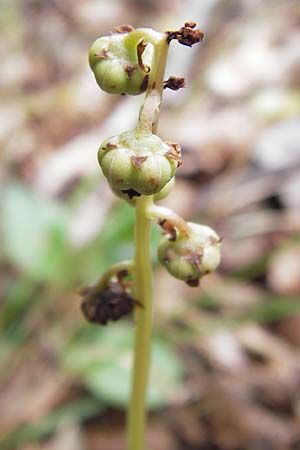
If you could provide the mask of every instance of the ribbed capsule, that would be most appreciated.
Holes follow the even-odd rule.
[[[214,271],[219,265],[221,257],[220,239],[216,232],[209,227],[189,222],[188,225],[190,229],[189,237],[184,234],[179,234],[176,240],[170,240],[166,237],[163,238],[158,248],[158,258],[160,262],[168,271],[174,277],[184,281],[191,286],[197,286],[201,277]]]
[[[129,191],[123,191],[112,188],[112,190],[117,197],[124,200],[132,206],[134,207],[136,204],[136,198],[139,197],[135,194],[137,193],[132,193]],[[174,187],[175,185],[175,177],[173,177],[165,186],[161,191],[155,194],[154,195],[154,202],[162,200],[169,195],[169,194]]]
[[[135,30],[129,33],[121,34],[115,34],[98,38],[92,45],[89,52],[89,63],[99,87],[107,93],[137,95],[142,93],[147,89],[149,80],[149,73],[154,49],[153,45],[144,42],[142,38],[142,29],[140,30]],[[156,32],[151,30],[152,34]]]
[[[178,165],[180,161],[180,148],[176,145],[163,142],[160,138],[149,131],[137,129],[108,139],[103,142],[98,153],[98,160],[104,174],[113,190],[120,191],[132,197],[142,195],[151,195],[160,192],[174,176]]]

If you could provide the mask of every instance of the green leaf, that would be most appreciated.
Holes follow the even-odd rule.
[[[65,366],[71,371],[81,376],[84,383],[93,394],[109,405],[125,407],[128,403],[131,379],[131,370],[133,346],[133,331],[131,325],[118,323],[102,329],[98,328],[93,331],[93,339],[87,338],[78,343],[78,339],[65,349],[63,356]],[[148,406],[153,409],[160,407],[168,403],[174,396],[179,386],[183,371],[180,362],[168,344],[160,339],[154,337],[152,347],[151,373],[148,394]]]
[[[4,191],[2,206],[4,249],[4,255],[9,261],[30,276],[39,281],[51,280],[52,281],[63,281],[72,260],[69,248],[66,241],[67,225],[67,216],[65,211],[62,206],[48,199],[39,197],[38,195],[27,188],[19,184],[11,184],[6,187]]]

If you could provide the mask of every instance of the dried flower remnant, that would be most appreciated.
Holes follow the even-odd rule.
[[[185,88],[185,79],[182,77],[180,77],[170,76],[168,79],[163,82],[163,88],[166,89],[170,89],[174,91],[176,91],[182,88]]]
[[[85,317],[89,322],[101,325],[106,325],[108,321],[117,321],[123,316],[131,314],[134,308],[138,303],[137,301],[133,299],[131,295],[122,288],[118,282],[111,282],[109,286],[104,291],[88,294],[84,299],[81,305],[82,311]]]
[[[195,29],[197,23],[193,22],[186,22],[183,27],[182,27],[178,30],[172,31],[168,31],[166,32],[167,36],[167,42],[170,43],[173,39],[177,40],[180,44],[191,47],[193,45],[202,41],[204,37],[204,33],[199,29]]]
[[[117,271],[110,276],[107,280],[100,279],[94,286],[85,288],[81,290],[80,294],[83,298],[81,306],[82,313],[89,322],[101,325],[106,325],[108,321],[117,321],[123,316],[131,314],[133,311],[135,306],[142,306],[138,301],[133,298],[131,293],[132,287],[132,282],[126,278],[130,275],[127,269],[123,269]]]
[[[177,167],[180,167],[182,164],[181,151],[181,147],[176,143],[167,141],[166,144],[167,144],[172,148],[166,152],[165,155],[167,157],[172,159],[177,162]]]

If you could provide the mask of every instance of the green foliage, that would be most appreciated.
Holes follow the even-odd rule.
[[[32,191],[21,184],[12,183],[5,188],[2,207],[3,221],[4,255],[8,261],[36,281],[49,281],[60,284],[64,284],[74,275],[73,252],[67,240],[67,230],[68,216],[65,209],[57,203],[46,198],[42,198]]]
[[[68,371],[80,376],[87,387],[93,394],[107,404],[125,408],[128,403],[130,384],[130,375],[132,359],[133,337],[133,331],[131,325],[124,323],[120,323],[104,328],[91,328],[72,341],[63,351],[63,363]],[[176,356],[166,341],[154,337],[152,351],[152,364],[148,397],[149,407],[153,409],[163,406],[171,400],[180,385],[183,370]]]

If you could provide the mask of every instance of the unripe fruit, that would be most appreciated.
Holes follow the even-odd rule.
[[[154,202],[159,201],[165,198],[171,191],[175,185],[175,177],[173,177],[165,186],[161,191],[155,194],[154,195]],[[116,196],[128,202],[131,206],[135,206],[136,202],[136,195],[130,195],[130,192],[123,192],[119,190],[112,188],[112,190]]]
[[[164,237],[159,246],[158,251],[158,258],[160,262],[168,271],[173,276],[184,281],[191,286],[197,286],[201,277],[215,270],[219,265],[221,256],[220,251],[220,237],[209,227],[193,223],[188,223],[190,230],[189,237],[180,232],[176,240],[172,241]]]
[[[122,34],[115,34],[98,38],[92,45],[89,52],[89,60],[90,66],[94,73],[97,82],[101,89],[108,93],[138,95],[145,91],[148,87],[150,67],[153,54],[153,45],[149,45],[144,42],[138,29],[130,33]]]
[[[125,191],[130,197],[142,195],[150,195],[160,192],[173,177],[180,160],[180,148],[175,144],[164,143],[160,138],[149,131],[138,129],[120,134],[121,135],[110,138],[104,141],[101,146],[98,153],[98,159],[103,172],[112,188],[119,191]]]

